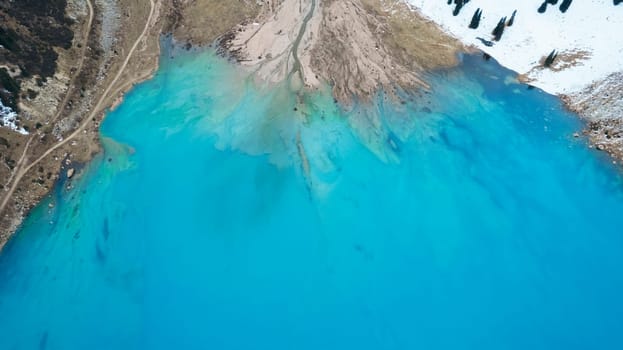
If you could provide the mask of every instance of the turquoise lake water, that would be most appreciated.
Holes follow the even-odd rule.
[[[86,167],[83,177],[62,183],[31,215],[0,256],[0,349],[623,349],[623,183],[617,168],[602,154],[589,149],[584,139],[571,136],[583,127],[576,117],[564,111],[558,99],[514,83],[511,72],[475,56],[463,57],[461,67],[429,76],[434,92],[393,101],[380,94],[372,107],[359,104],[345,112],[325,90],[299,97],[286,88],[256,85],[236,68],[209,52],[183,54],[171,49],[164,55],[158,75],[131,91],[122,105],[108,115],[101,129],[105,151]]]

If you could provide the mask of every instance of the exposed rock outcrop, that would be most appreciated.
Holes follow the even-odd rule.
[[[573,94],[563,96],[563,99],[570,109],[576,112],[587,121],[588,126],[585,132],[588,135],[591,142],[596,148],[607,152],[618,161],[623,164],[623,72],[618,72],[610,75],[605,79],[595,82],[581,91]]]

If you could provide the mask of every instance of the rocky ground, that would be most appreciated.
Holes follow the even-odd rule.
[[[588,136],[591,144],[599,150],[607,152],[618,164],[623,164],[623,72],[618,72],[610,75],[606,78],[592,84],[579,92],[563,96],[563,99],[569,108],[580,115],[588,124],[585,132]]]

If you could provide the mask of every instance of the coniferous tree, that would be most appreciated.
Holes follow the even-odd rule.
[[[552,5],[556,5],[558,1],[559,0],[546,0],[546,2]]]
[[[480,21],[482,13],[482,11],[479,7],[475,12],[469,25],[469,28],[473,29],[477,29],[479,26]]]
[[[557,57],[558,53],[557,54],[556,50],[553,50],[546,58],[544,62],[544,67],[550,67],[553,63]]]
[[[615,6],[621,3],[623,3],[623,0],[614,0],[614,4]]]
[[[546,1],[548,0],[544,1],[538,9],[538,13],[545,13],[547,6],[548,2]]]
[[[560,6],[560,11],[563,13],[565,13],[568,9],[570,6],[572,2],[572,0],[563,0]]]
[[[464,4],[463,0],[457,0],[455,8],[453,12],[453,16],[457,16],[462,8]]]
[[[447,3],[449,5],[451,5],[453,2],[453,0],[448,0]]]
[[[506,17],[502,17],[496,26],[492,33],[493,37],[494,36],[493,40],[495,41],[499,41],[501,38],[503,34],[506,24]]]
[[[513,25],[514,23],[515,18],[517,11],[518,10],[514,10],[511,17],[508,22],[507,25],[509,27]]]

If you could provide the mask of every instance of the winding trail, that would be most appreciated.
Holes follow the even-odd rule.
[[[57,111],[49,122],[53,124],[64,110],[68,101],[74,86],[77,77],[81,74],[85,59],[88,46],[88,41],[90,37],[94,15],[94,11],[91,0],[86,1],[88,8],[88,17],[87,24],[84,30],[83,35],[82,47],[80,51],[80,59],[75,73],[71,78],[69,82],[68,87],[63,99],[59,105]],[[26,155],[29,149],[30,145],[36,134],[32,134],[29,138],[19,159],[16,165],[16,171],[11,172],[11,174],[5,185],[9,185],[17,173],[19,173],[26,160]],[[0,206],[0,213],[1,213],[4,206]]]
[[[82,123],[74,132],[64,139],[51,147],[39,157],[24,168],[18,171],[10,188],[6,193],[4,198],[0,204],[0,213],[2,213],[16,188],[23,176],[33,167],[50,154],[60,147],[64,145],[75,137],[86,128],[92,118],[96,116],[101,110],[105,100],[109,97],[109,93],[124,72],[133,54],[141,42],[146,36],[155,13],[155,5],[154,0],[150,0],[150,12],[145,24],[143,30],[134,43],[127,55],[122,65],[113,79],[104,91],[89,115],[85,118]],[[91,0],[87,0],[91,10],[92,12]],[[25,150],[22,158],[27,151]]]
[[[89,17],[87,27],[83,35],[84,39],[82,45],[81,52],[81,56],[76,72],[72,77],[70,81],[68,89],[57,111],[50,121],[51,123],[55,122],[64,110],[69,99],[71,94],[70,94],[74,87],[75,82],[77,78],[80,74],[82,70],[84,63],[86,55],[86,51],[88,47],[88,41],[90,37],[94,15],[94,12],[91,0],[87,0],[87,5],[89,9]]]

